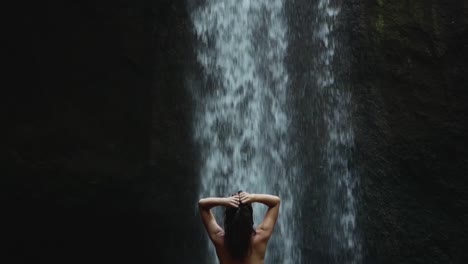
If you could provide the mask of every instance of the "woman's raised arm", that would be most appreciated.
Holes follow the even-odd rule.
[[[200,199],[198,203],[201,217],[206,230],[210,238],[215,244],[220,243],[220,234],[222,234],[223,230],[218,224],[213,214],[210,209],[217,206],[232,207],[239,207],[239,195],[229,197],[214,197],[204,198]]]
[[[198,203],[199,205],[200,210],[209,210],[214,207],[218,206],[231,207],[238,207],[239,205],[239,198],[236,194],[235,196],[227,197],[212,197],[204,198],[200,199]]]
[[[265,232],[265,238],[267,239],[271,236],[279,214],[279,210],[281,199],[277,196],[266,194],[250,194],[243,191],[240,195],[240,199],[242,203],[253,203],[255,202],[262,203],[269,207],[266,213],[262,222],[262,223],[257,227]]]

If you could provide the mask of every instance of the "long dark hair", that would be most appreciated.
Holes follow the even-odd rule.
[[[241,203],[238,208],[226,208],[225,212],[224,221],[224,226],[225,232],[224,239],[227,249],[232,257],[237,260],[242,260],[249,255],[250,251],[251,239],[252,233],[256,233],[253,227],[253,210],[251,204],[243,204]]]

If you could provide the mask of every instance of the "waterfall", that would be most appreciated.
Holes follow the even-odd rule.
[[[326,263],[349,263],[357,264],[362,262],[362,249],[357,222],[357,188],[359,184],[358,175],[353,171],[351,156],[354,145],[354,137],[352,121],[352,95],[346,79],[346,56],[336,29],[342,1],[320,0],[309,2],[300,2],[303,7],[311,7],[312,26],[301,33],[289,33],[284,12],[285,0],[206,0],[201,2],[193,0],[190,12],[196,41],[196,55],[203,76],[199,82],[189,82],[189,87],[195,99],[194,138],[200,153],[200,197],[215,196],[226,196],[240,189],[253,193],[269,193],[279,195],[282,199],[280,217],[267,251],[266,263],[310,263],[308,259],[302,259],[306,250],[312,259]],[[293,35],[311,48],[305,52],[299,52],[300,56],[309,56],[309,67],[294,69],[295,76],[308,75],[304,84],[291,91],[291,81],[284,61],[288,52],[288,37]],[[314,219],[305,219],[301,212],[302,206],[316,204]],[[254,222],[259,224],[265,212],[265,206],[254,205]],[[209,263],[217,262],[214,250],[207,240]],[[291,103],[305,100],[306,104],[300,109]],[[218,220],[222,220],[222,209],[214,211]],[[314,160],[307,155],[298,157],[298,153],[314,153]],[[307,141],[292,137],[294,135],[306,136]],[[312,142],[313,145],[299,145],[298,142]],[[307,93],[312,98],[301,98]],[[302,151],[307,148],[314,151]]]
[[[361,263],[362,257],[361,246],[356,223],[357,214],[356,189],[359,183],[359,179],[351,167],[351,151],[354,146],[354,137],[351,112],[352,108],[352,98],[351,93],[344,77],[338,77],[337,73],[346,71],[343,61],[347,58],[342,54],[338,56],[340,44],[337,43],[339,36],[335,31],[337,18],[340,13],[341,1],[319,0],[317,4],[314,29],[314,40],[317,51],[315,55],[315,70],[312,74],[315,78],[317,87],[318,101],[322,115],[314,118],[321,118],[326,134],[322,151],[324,156],[325,165],[323,171],[325,175],[327,189],[325,193],[325,213],[322,217],[322,228],[327,241],[325,250],[329,260],[333,263],[343,264],[348,263]]]
[[[284,60],[287,49],[287,28],[283,11],[283,0],[207,0],[200,4],[194,3],[194,8],[190,11],[195,35],[198,39],[196,54],[204,75],[202,83],[198,85],[194,83],[189,84],[196,102],[194,129],[194,140],[199,146],[201,158],[200,175],[200,197],[213,196],[226,196],[240,189],[253,193],[267,193],[279,195],[282,200],[279,219],[267,251],[266,263],[300,263],[301,255],[297,244],[300,239],[296,221],[299,211],[293,208],[300,193],[297,181],[298,170],[289,158],[294,151],[288,132],[290,124],[287,107],[288,85],[288,74],[285,69]],[[263,218],[266,206],[254,204],[254,221],[257,226]],[[209,262],[216,263],[215,251],[210,244]],[[217,210],[218,220],[222,219]]]

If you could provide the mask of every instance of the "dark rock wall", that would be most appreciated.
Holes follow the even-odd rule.
[[[5,101],[7,134],[3,141],[8,176],[2,182],[1,189],[8,205],[5,215],[7,220],[7,252],[19,263],[43,260],[60,263],[101,261],[105,263],[119,260],[129,263],[202,263],[205,236],[196,210],[197,187],[196,158],[191,145],[191,98],[185,82],[187,69],[195,70],[190,21],[185,1],[81,1],[72,3],[56,1],[39,2],[28,5],[20,3],[8,7],[14,27],[9,27],[7,40],[9,73]]]
[[[206,251],[206,236],[198,213],[198,153],[193,144],[192,119],[193,104],[190,81],[201,77],[196,61],[194,42],[188,4],[185,0],[180,1],[166,0],[158,3],[166,8],[157,8],[154,31],[156,38],[156,49],[155,78],[151,96],[152,100],[151,149],[150,165],[151,169],[151,180],[146,187],[145,208],[158,214],[157,240],[161,251],[158,263],[204,263],[203,257]]]
[[[7,255],[13,258],[7,263],[26,263],[42,261],[66,263],[99,261],[106,263],[118,260],[137,263],[142,259],[153,258],[158,234],[151,229],[157,219],[140,208],[143,203],[142,187],[149,175],[150,92],[154,76],[154,37],[152,33],[155,8],[142,1],[73,1],[36,1],[32,3],[19,2],[5,6],[8,19],[5,32],[7,73],[3,83],[2,96],[5,116],[3,126],[6,135],[2,138],[2,160],[6,170],[2,177],[1,192],[6,204],[2,211],[3,226],[2,237],[5,241]]]
[[[349,40],[352,47],[353,72],[356,107],[355,120],[357,134],[356,161],[362,180],[361,221],[368,263],[467,263],[468,257],[465,246],[468,242],[468,177],[468,103],[468,69],[468,6],[466,1],[396,1],[346,1]]]

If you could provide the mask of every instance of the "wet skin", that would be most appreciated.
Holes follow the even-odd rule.
[[[266,194],[251,194],[244,192],[228,197],[222,198],[216,197],[204,198],[199,201],[200,214],[206,230],[212,242],[215,247],[218,258],[221,264],[263,264],[268,242],[273,232],[279,212],[280,201],[279,197]],[[252,233],[250,250],[248,256],[241,261],[232,258],[224,243],[224,231],[218,224],[210,209],[216,206],[233,207],[238,207],[240,203],[250,204],[255,202],[264,204],[269,207],[262,222],[256,229],[256,233]]]
[[[220,264],[263,264],[268,240],[264,231],[260,229],[256,229],[256,234],[252,234],[251,243],[250,254],[242,261],[237,261],[232,259],[228,251],[224,246],[224,232],[221,233],[212,241],[216,249],[216,251]]]

